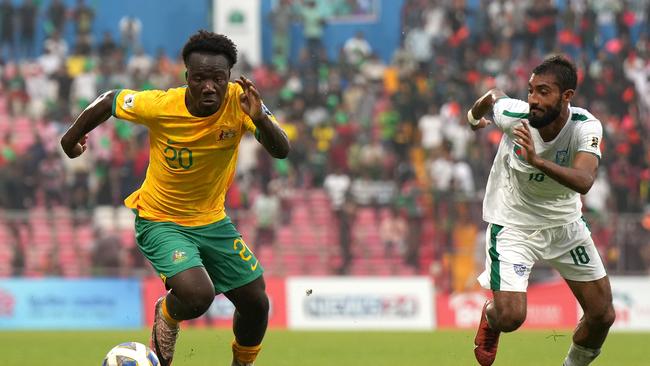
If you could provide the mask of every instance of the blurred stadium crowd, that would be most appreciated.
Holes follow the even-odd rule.
[[[497,86],[511,96],[525,99],[531,69],[550,53],[568,53],[579,67],[579,87],[574,104],[588,109],[603,122],[605,141],[599,177],[583,203],[597,244],[610,271],[617,274],[648,273],[650,266],[650,31],[648,1],[573,0],[553,1],[485,0],[471,8],[462,0],[406,0],[401,12],[402,42],[390,61],[379,59],[361,31],[344,43],[336,60],[328,58],[322,47],[327,18],[309,1],[279,1],[273,12],[273,62],[252,68],[243,56],[231,75],[245,74],[254,80],[264,99],[288,134],[293,148],[288,160],[271,160],[251,135],[241,141],[238,175],[227,197],[228,212],[271,275],[300,274],[402,275],[415,273],[434,276],[442,291],[475,288],[475,276],[483,267],[484,224],[480,216],[483,190],[501,135],[494,127],[476,134],[466,126],[465,111],[484,91]],[[89,150],[78,160],[64,159],[58,144],[59,137],[79,112],[103,91],[116,88],[163,89],[184,84],[182,60],[170,58],[162,51],[154,55],[143,53],[137,40],[143,26],[137,19],[125,19],[119,31],[94,40],[90,35],[95,12],[81,1],[72,10],[57,1],[44,10],[28,0],[14,8],[8,0],[0,3],[1,86],[0,93],[0,275],[126,275],[150,272],[134,244],[131,212],[122,208],[122,200],[143,181],[148,162],[148,138],[145,128],[113,119],[91,133]],[[289,58],[290,38],[286,27],[292,22],[302,23],[306,42],[297,60]],[[43,45],[33,44],[36,17],[45,17],[48,35]],[[67,22],[73,22],[77,36],[69,41],[58,36]]]

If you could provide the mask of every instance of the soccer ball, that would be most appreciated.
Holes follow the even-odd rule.
[[[122,343],[116,346],[109,351],[103,361],[102,366],[159,366],[159,361],[156,355],[149,347],[137,342],[125,342],[127,343]]]

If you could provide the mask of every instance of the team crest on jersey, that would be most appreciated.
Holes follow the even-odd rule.
[[[514,271],[517,275],[522,276],[526,273],[526,266],[522,264],[515,264],[513,265]]]
[[[524,156],[522,147],[516,144],[515,143],[513,151],[515,155],[519,160],[524,161],[525,161],[525,157]]]
[[[556,164],[563,166],[567,166],[568,162],[568,151],[566,150],[560,150],[562,151],[557,151],[556,154],[555,160]]]
[[[129,94],[124,97],[124,101],[122,107],[124,109],[130,109],[134,107],[135,99],[135,95],[133,94]]]
[[[237,132],[236,130],[221,130],[217,139],[217,141],[221,141],[226,140],[232,138],[236,136]]]

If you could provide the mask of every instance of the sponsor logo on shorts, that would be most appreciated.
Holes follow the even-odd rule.
[[[186,252],[178,250],[175,250],[172,256],[172,260],[174,264],[180,263],[188,259],[187,258]]]
[[[526,266],[522,264],[515,264],[513,265],[514,271],[517,275],[522,276],[526,273]]]

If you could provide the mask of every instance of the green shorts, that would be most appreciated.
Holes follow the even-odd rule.
[[[159,274],[163,281],[187,269],[200,266],[205,268],[213,283],[217,293],[223,293],[242,286],[251,282],[263,274],[263,269],[254,255],[242,239],[241,235],[228,217],[211,224],[193,227],[182,226],[171,222],[154,222],[143,219],[136,215],[135,224],[136,241],[140,250]]]

